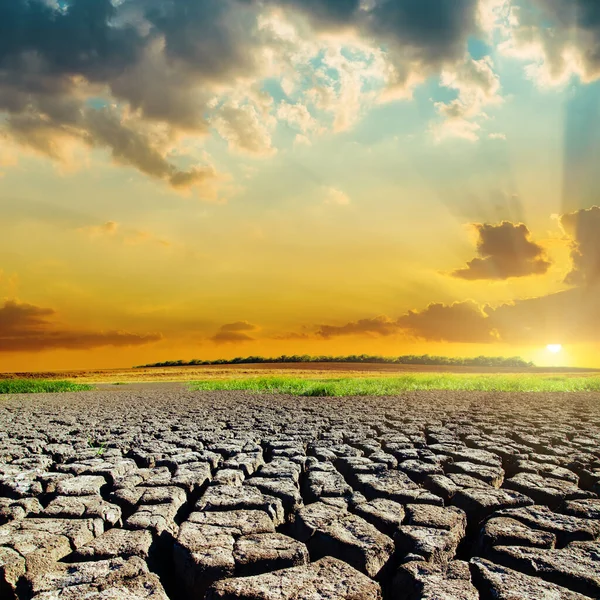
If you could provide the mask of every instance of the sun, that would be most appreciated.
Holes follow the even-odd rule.
[[[547,350],[552,353],[555,354],[559,353],[562,349],[562,345],[560,344],[548,344],[547,346]]]

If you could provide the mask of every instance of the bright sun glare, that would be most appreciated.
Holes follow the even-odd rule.
[[[547,350],[554,354],[559,353],[562,349],[562,345],[560,344],[551,344],[547,345]]]

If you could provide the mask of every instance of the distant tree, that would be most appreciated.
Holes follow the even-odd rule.
[[[481,356],[469,358],[422,355],[408,355],[389,357],[363,354],[359,355],[333,356],[283,355],[277,357],[265,357],[259,356],[237,357],[230,359],[202,360],[201,359],[166,361],[139,366],[134,368],[211,365],[278,363],[311,363],[315,362],[332,363],[399,364],[416,365],[495,367],[530,368],[535,366],[533,362],[526,361],[519,357],[491,357]]]

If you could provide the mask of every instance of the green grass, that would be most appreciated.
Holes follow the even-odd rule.
[[[0,394],[38,393],[69,392],[91,390],[93,386],[85,384],[78,384],[67,381],[53,380],[19,379],[0,380]]]
[[[527,375],[465,375],[444,373],[434,374],[422,374],[399,375],[398,377],[318,379],[282,377],[254,378],[201,381],[190,383],[191,390],[240,390],[264,393],[281,393],[302,396],[360,396],[393,395],[406,391],[423,390],[488,391],[501,392],[551,392],[600,391],[600,377],[531,376]]]

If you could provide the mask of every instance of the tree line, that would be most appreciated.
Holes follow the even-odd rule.
[[[451,366],[496,367],[511,367],[526,368],[535,366],[533,362],[529,362],[519,357],[494,357],[480,356],[471,358],[422,355],[406,355],[394,357],[389,357],[363,354],[359,355],[333,356],[283,355],[276,357],[251,356],[228,359],[204,360],[199,359],[166,361],[138,366],[134,368],[166,367],[177,366],[200,366],[269,363],[358,363]]]

